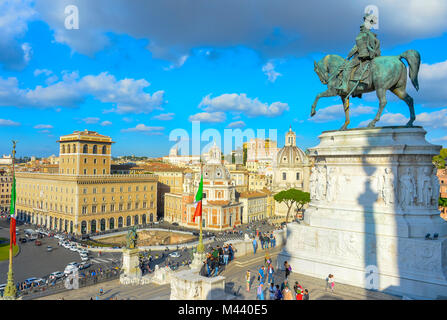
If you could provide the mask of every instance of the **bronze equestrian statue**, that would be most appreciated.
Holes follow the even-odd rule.
[[[409,66],[409,76],[415,89],[419,89],[417,78],[421,61],[420,54],[414,50],[408,50],[397,56],[380,56],[380,43],[375,34],[368,29],[371,24],[371,16],[367,14],[356,38],[356,43],[346,60],[338,55],[327,55],[317,63],[314,61],[314,69],[322,83],[327,85],[328,89],[317,95],[312,106],[311,116],[316,115],[316,106],[319,98],[326,97],[341,96],[345,113],[345,123],[339,130],[345,130],[350,122],[349,115],[349,96],[361,98],[363,93],[375,91],[379,101],[379,109],[375,117],[367,126],[372,129],[379,120],[387,103],[385,91],[389,90],[407,103],[410,111],[410,119],[405,126],[412,127],[415,120],[414,104],[413,99],[406,91],[407,77],[407,69],[402,59],[406,60]]]

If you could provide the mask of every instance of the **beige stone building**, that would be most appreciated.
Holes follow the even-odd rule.
[[[19,219],[51,229],[79,234],[92,233],[124,227],[144,224],[157,220],[157,185],[158,177],[152,174],[124,175],[120,174],[114,175],[110,174],[111,147],[112,141],[110,137],[104,136],[92,131],[76,131],[72,134],[64,136],[59,139],[60,147],[59,174],[27,172],[16,172],[17,190],[17,213]]]
[[[240,194],[239,201],[243,204],[242,213],[242,223],[250,223],[255,221],[259,221],[267,218],[267,196],[265,193],[254,191],[250,192],[245,192]]]
[[[8,172],[5,170],[0,170],[0,212],[9,212],[11,195],[12,181],[12,175]]]

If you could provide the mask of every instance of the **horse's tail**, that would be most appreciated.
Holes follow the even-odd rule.
[[[415,50],[408,50],[399,55],[399,59],[400,59],[404,58],[407,62],[409,66],[409,76],[412,82],[412,83],[416,90],[419,90],[418,78],[417,78],[419,70],[421,60],[419,52]]]

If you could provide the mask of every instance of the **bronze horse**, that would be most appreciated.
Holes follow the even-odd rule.
[[[315,116],[317,101],[322,97],[340,96],[343,103],[345,114],[345,123],[339,130],[345,130],[350,122],[349,115],[349,93],[355,97],[360,97],[363,93],[375,91],[379,100],[379,109],[375,117],[368,125],[369,128],[374,127],[377,121],[379,121],[382,113],[387,103],[386,96],[386,91],[389,90],[398,97],[406,102],[410,111],[410,119],[405,126],[412,127],[415,120],[414,104],[413,99],[406,91],[407,77],[407,71],[406,66],[401,59],[405,59],[409,66],[409,76],[414,87],[417,91],[419,88],[417,76],[419,71],[420,63],[420,54],[414,50],[408,50],[397,56],[380,56],[373,59],[369,67],[370,69],[368,85],[360,81],[355,89],[356,81],[350,80],[346,92],[341,92],[337,87],[338,80],[336,75],[338,74],[347,60],[338,55],[327,55],[317,63],[314,62],[314,69],[323,84],[327,85],[328,89],[317,95],[312,106],[311,116]]]

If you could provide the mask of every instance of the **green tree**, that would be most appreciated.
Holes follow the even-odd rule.
[[[441,149],[441,150],[439,155],[434,156],[432,160],[434,165],[439,169],[444,169],[446,165],[447,151],[447,149],[445,148]]]
[[[284,203],[287,207],[288,209],[286,217],[286,224],[288,221],[288,219],[290,211],[294,204],[298,208],[296,209],[300,210],[303,208],[306,203],[310,202],[310,193],[295,189],[291,189],[285,190],[278,193],[274,195],[274,199],[279,203]]]
[[[447,198],[439,198],[439,199],[438,203],[440,207],[447,207]]]

